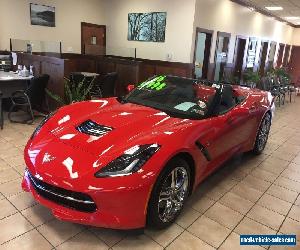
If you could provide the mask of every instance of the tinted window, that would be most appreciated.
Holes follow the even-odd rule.
[[[215,88],[199,84],[195,80],[184,78],[165,76],[157,76],[142,83],[135,88],[125,99],[125,101],[143,105],[154,108],[167,113],[171,116],[192,119],[201,119],[205,117],[209,109],[216,92]]]

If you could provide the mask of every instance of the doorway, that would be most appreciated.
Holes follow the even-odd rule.
[[[283,63],[283,67],[286,67],[287,66],[289,61],[290,55],[291,46],[290,45],[286,45],[284,55]]]
[[[242,72],[244,68],[245,62],[245,55],[247,42],[247,38],[242,37],[238,36],[236,40],[235,55],[234,76],[240,81],[242,76]]]
[[[279,44],[279,48],[278,55],[276,62],[276,67],[280,67],[282,66],[283,58],[284,49],[285,45],[283,44]]]
[[[196,37],[195,41],[194,58],[193,62],[194,66],[194,77],[196,78],[203,79],[207,79],[208,75],[208,70],[210,55],[211,46],[212,42],[212,37],[213,31],[203,29],[199,28],[196,28]]]
[[[105,55],[106,37],[106,26],[104,25],[100,25],[82,22],[81,25],[81,53],[83,54],[98,55]]]
[[[265,74],[265,70],[267,58],[269,45],[269,42],[265,41],[263,41],[261,47],[260,60],[259,71],[259,75],[262,76]]]
[[[271,42],[271,43],[269,51],[268,60],[267,67],[267,71],[271,70],[274,66],[274,60],[276,52],[276,46],[277,48],[276,44],[277,46],[276,42]]]
[[[217,37],[216,47],[215,58],[215,65],[214,76],[214,80],[217,81],[223,80],[225,65],[226,67],[228,57],[228,53],[230,38],[231,34],[222,32],[218,32]]]

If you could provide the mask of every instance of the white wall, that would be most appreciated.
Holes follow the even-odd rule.
[[[13,38],[29,40],[62,41],[63,43],[63,51],[66,52],[71,47],[73,51],[71,52],[80,53],[81,39],[81,35],[80,22],[88,22],[98,24],[105,24],[105,11],[102,7],[102,0],[0,0],[0,49],[5,50],[5,49],[9,50],[9,39]],[[30,3],[37,3],[56,7],[56,27],[49,27],[30,25]]]
[[[293,35],[292,37],[293,45],[295,45],[300,46],[300,28],[296,28],[298,29],[294,29]]]
[[[290,44],[292,43],[300,45],[300,29],[294,29],[287,25],[243,7],[228,0],[103,0],[0,0],[0,50],[9,49],[9,38],[14,38],[35,40],[58,41],[63,41],[63,52],[67,52],[70,46],[75,53],[80,53],[81,38],[80,23],[87,22],[107,25],[107,45],[111,47],[126,48],[137,48],[137,56],[145,59],[167,60],[167,53],[172,55],[171,61],[192,62],[193,57],[195,30],[198,27],[215,30],[210,62],[213,62],[216,37],[217,31],[228,32],[232,34],[228,61],[232,63],[236,35],[242,35],[258,37]],[[128,26],[128,13],[137,12],[150,12],[153,11],[167,11],[166,41],[162,43],[127,41]],[[56,27],[30,26],[30,15],[29,6],[30,2],[48,5],[56,7]]]
[[[292,40],[292,34],[294,29],[291,27],[274,19],[253,11],[247,8],[227,0],[196,0],[196,5],[194,25],[194,33],[193,37],[195,37],[195,31],[196,27],[205,28],[205,29],[214,30],[212,50],[210,61],[213,63],[217,32],[218,31],[231,33],[231,39],[229,49],[228,62],[231,63],[233,59],[236,35],[241,35],[260,38],[291,44]],[[191,52],[191,62],[194,49],[194,43]]]
[[[195,0],[112,0],[106,0],[106,8],[109,13],[107,21],[107,45],[114,47],[118,47],[137,48],[137,57],[141,58],[161,60],[167,60],[167,55],[168,53],[172,55],[172,61],[186,62],[190,62],[190,53],[192,42],[193,25],[195,6]],[[127,39],[128,27],[128,13],[153,12],[167,12],[166,39],[164,43],[128,41]]]

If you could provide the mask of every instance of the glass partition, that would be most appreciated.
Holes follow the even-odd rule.
[[[51,41],[28,40],[16,39],[10,39],[11,47],[11,51],[18,52],[37,53],[61,53],[61,42]]]
[[[136,58],[136,48],[116,47],[104,46],[92,44],[85,44],[84,49],[84,54],[89,55],[101,55],[116,56],[125,57]]]

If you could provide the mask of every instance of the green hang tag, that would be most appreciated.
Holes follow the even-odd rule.
[[[149,81],[144,82],[139,85],[138,88],[139,89],[145,89],[158,90],[156,91],[161,90],[167,86],[167,85],[164,81],[166,77],[167,76],[159,76]]]

